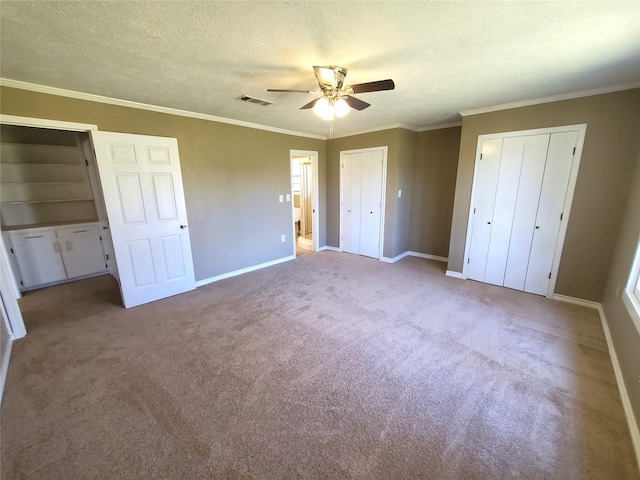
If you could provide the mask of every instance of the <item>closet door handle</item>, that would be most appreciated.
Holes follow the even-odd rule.
[[[182,229],[186,229],[188,227],[185,225],[180,225],[181,230]]]
[[[487,224],[491,224],[491,222],[487,222]]]

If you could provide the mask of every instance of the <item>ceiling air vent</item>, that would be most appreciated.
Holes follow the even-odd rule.
[[[255,97],[250,96],[246,95],[242,95],[237,99],[247,102],[261,105],[265,106],[270,105],[275,103],[270,101],[269,101]]]

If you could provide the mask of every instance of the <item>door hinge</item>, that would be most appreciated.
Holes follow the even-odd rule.
[[[23,281],[20,281],[20,284],[24,286],[24,285]]]
[[[102,237],[100,236],[99,237],[99,238],[102,242]]]
[[[86,158],[85,161],[85,162],[87,166],[89,166],[89,162]]]
[[[108,266],[109,265],[105,264],[105,268],[108,268]]]
[[[560,217],[560,221],[562,221],[563,217],[563,213],[561,213]]]
[[[107,254],[105,254],[106,260],[109,260],[109,255]]]
[[[549,276],[548,278],[551,279],[552,274],[550,271]]]
[[[473,213],[474,215],[476,212],[476,208],[474,208]]]
[[[572,155],[575,155],[576,149],[576,147],[574,147],[573,150]]]
[[[13,249],[14,248],[10,248],[11,253],[14,254],[15,253]]]
[[[483,156],[482,152],[480,155],[480,160],[482,160]]]
[[[470,262],[470,258],[469,256],[467,263],[469,264]]]

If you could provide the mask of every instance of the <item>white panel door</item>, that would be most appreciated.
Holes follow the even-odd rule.
[[[484,281],[493,284],[503,286],[504,278],[511,237],[511,232],[522,163],[525,141],[525,137],[511,137],[504,139],[500,163],[495,201]]]
[[[382,187],[383,151],[378,150],[364,152],[362,164],[361,213],[360,254],[378,259],[380,255],[381,206],[382,198]]]
[[[491,139],[483,142],[481,156],[477,170],[476,185],[474,197],[474,206],[472,211],[473,219],[472,233],[468,259],[467,277],[475,280],[484,281],[493,215],[502,149],[503,139]]]
[[[177,139],[94,131],[91,134],[96,156],[114,248],[124,306],[128,308],[195,289],[194,273],[178,151]]]
[[[362,158],[362,153],[355,153],[343,155],[343,186],[342,224],[343,251],[351,253],[360,254],[360,232],[361,198]]]
[[[526,137],[525,146],[514,214],[506,268],[504,279],[504,286],[519,290],[523,290],[528,267],[535,222],[546,159],[549,140],[549,134],[544,134]]]
[[[577,132],[551,133],[539,204],[535,224],[535,228],[524,289],[524,291],[546,296],[551,276],[552,267],[561,221],[574,154],[578,136]]]

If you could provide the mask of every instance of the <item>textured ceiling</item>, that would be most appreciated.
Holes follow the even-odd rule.
[[[21,2],[1,0],[1,76],[5,78],[212,115],[311,134],[329,135],[329,123],[298,107],[315,98],[307,94],[268,93],[266,88],[318,89],[311,66],[335,64],[348,68],[347,84],[391,78],[396,82],[396,90],[358,95],[373,106],[334,122],[335,136],[396,125],[416,129],[460,120],[459,111],[580,91],[625,85],[640,81],[640,2],[629,2],[296,2]],[[242,93],[276,102],[265,107],[236,100]]]

